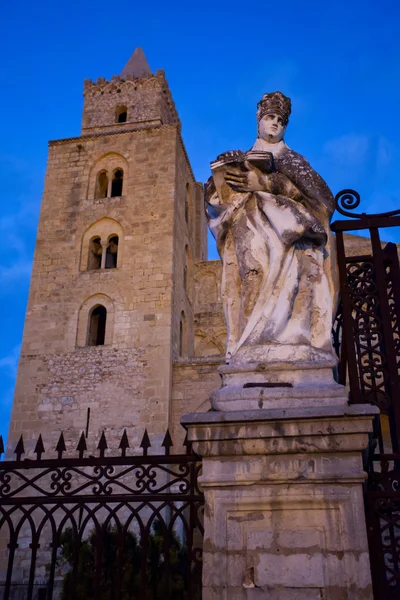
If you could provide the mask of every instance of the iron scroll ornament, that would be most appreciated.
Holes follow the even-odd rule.
[[[350,189],[346,189],[337,193],[335,197],[335,208],[341,215],[352,218],[359,219],[363,218],[367,216],[371,218],[376,217],[383,217],[400,216],[400,209],[382,213],[360,213],[348,212],[357,208],[360,204],[361,200],[360,195],[357,191]]]

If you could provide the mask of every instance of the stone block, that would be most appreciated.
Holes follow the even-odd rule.
[[[335,407],[306,409],[249,411],[242,413],[205,413],[183,417],[194,451],[203,457],[203,472],[200,480],[206,497],[204,555],[204,597],[215,600],[256,598],[277,599],[372,600],[372,591],[362,489],[364,475],[361,452],[367,445],[375,407]]]

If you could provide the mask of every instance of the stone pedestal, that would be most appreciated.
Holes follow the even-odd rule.
[[[368,446],[368,434],[372,428],[372,416],[378,411],[375,407],[362,405],[325,407],[321,401],[321,407],[220,412],[185,415],[182,420],[194,449],[203,459],[203,469],[200,481],[206,498],[203,576],[203,600],[372,600],[372,593],[362,489],[365,476],[362,463],[362,451]]]
[[[333,370],[337,365],[337,358],[330,352],[317,351],[309,346],[279,345],[269,345],[247,349],[241,363],[240,355],[244,350],[238,352],[239,359],[236,357],[227,364],[219,367],[218,371],[222,380],[222,386],[210,395],[211,404],[214,410],[222,412],[255,409],[260,409],[322,406],[339,406],[347,404],[348,392],[345,387],[334,380]]]

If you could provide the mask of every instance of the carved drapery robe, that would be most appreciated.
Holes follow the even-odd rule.
[[[209,211],[209,226],[217,242],[217,246],[223,265],[222,293],[228,329],[227,358],[238,361],[263,360],[269,347],[285,345],[290,360],[290,346],[310,350],[310,359],[319,355],[332,356],[331,330],[333,315],[336,309],[336,275],[333,240],[329,224],[334,208],[334,199],[327,185],[302,156],[289,149],[283,141],[271,146],[258,139],[252,149],[273,151],[276,172],[270,176],[270,192],[259,191],[246,193],[231,191],[229,202],[222,204],[215,191],[207,202],[217,210]],[[296,360],[296,353],[291,357]]]

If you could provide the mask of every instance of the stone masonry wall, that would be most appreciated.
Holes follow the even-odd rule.
[[[22,432],[26,440],[37,438],[39,431],[52,442],[62,429],[76,440],[86,420],[87,408],[91,406],[90,431],[95,438],[105,428],[121,433],[124,427],[136,427],[141,434],[146,426],[151,434],[161,437],[168,425],[171,382],[171,320],[173,273],[173,243],[176,170],[177,126],[165,126],[141,131],[132,131],[116,135],[90,136],[51,143],[21,356],[9,438],[11,445]],[[124,231],[119,246],[120,260],[116,269],[80,271],[82,242],[86,229],[105,218],[115,220]],[[111,152],[118,155],[126,164],[122,197],[98,201],[90,193],[88,183],[93,166]],[[106,297],[109,308],[107,327],[112,329],[112,338],[104,347],[77,348],[78,317],[85,319],[82,310],[96,304],[97,296],[101,304]]]
[[[156,124],[180,124],[178,116],[166,81],[162,71],[158,71],[156,75],[151,77],[124,81],[117,76],[108,82],[103,78],[94,83],[90,80],[85,80],[83,119],[82,117],[82,133],[90,133],[114,129],[122,130],[133,123]],[[127,118],[126,123],[116,123],[116,110],[117,106],[127,106]]]
[[[196,263],[194,277],[195,294],[194,329],[194,339],[195,349],[194,356],[199,357],[221,355],[225,355],[226,337],[226,324],[221,295],[222,263],[218,260],[213,261],[205,261]]]
[[[174,357],[180,357],[180,323],[183,312],[184,317],[182,325],[182,356],[193,356],[193,304],[194,298],[193,271],[196,254],[196,226],[195,221],[196,215],[194,201],[196,197],[196,185],[189,165],[186,161],[183,145],[177,143],[176,195],[174,229],[174,274],[172,328],[172,345]],[[185,205],[188,201],[188,213],[186,216]],[[186,287],[185,284],[185,268],[186,270]]]
[[[216,368],[224,362],[222,357],[188,358],[174,361],[173,370],[172,405],[172,421],[171,425],[172,435],[174,442],[174,451],[179,452],[185,436],[185,432],[180,423],[180,419],[183,414],[194,412],[205,412],[211,409],[211,405],[209,399],[209,394],[220,386],[220,378]]]

